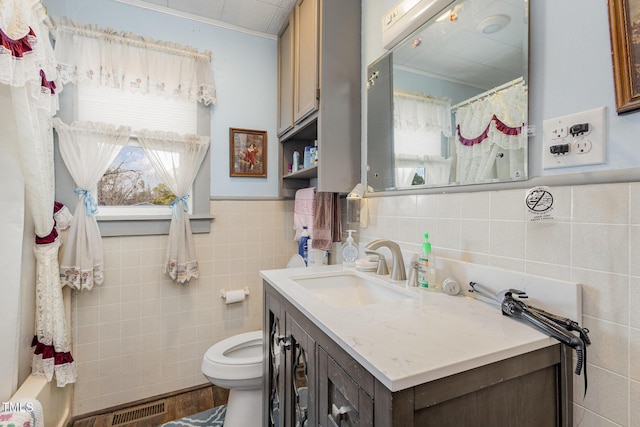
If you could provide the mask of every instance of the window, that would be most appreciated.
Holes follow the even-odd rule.
[[[171,99],[151,94],[144,95],[95,85],[79,83],[75,85],[67,85],[60,95],[61,108],[58,115],[64,122],[83,121],[96,121],[118,125],[126,124],[132,127],[133,134],[129,143],[110,169],[129,168],[133,171],[130,177],[119,177],[125,182],[120,185],[135,185],[143,193],[149,191],[154,200],[165,196],[161,181],[149,163],[137,141],[135,130],[144,129],[170,131],[178,133],[208,135],[210,128],[209,107],[182,99]],[[168,234],[172,208],[168,206],[142,202],[122,203],[102,198],[98,187],[94,192],[99,203],[98,221],[102,236],[162,234]],[[210,160],[207,154],[192,189],[188,205],[191,218],[192,233],[210,232],[209,195]],[[73,209],[78,200],[74,192],[75,185],[62,160],[56,155],[56,199]],[[112,183],[107,173],[103,178],[104,185]],[[143,178],[136,181],[136,175]]]
[[[192,192],[182,184],[179,189],[181,196],[180,201],[192,205],[191,226],[193,232],[208,232],[210,224],[209,205],[209,155],[202,145],[209,146],[210,122],[210,105],[215,103],[216,95],[211,64],[211,51],[200,52],[195,48],[168,41],[155,40],[126,32],[116,33],[111,29],[103,29],[96,25],[85,25],[66,17],[55,17],[55,39],[54,54],[60,70],[59,76],[66,89],[60,95],[59,117],[63,122],[86,121],[128,126],[140,135],[139,139],[156,170],[176,189],[175,171],[188,173],[188,183],[194,182]],[[98,216],[101,235],[152,234],[169,233],[169,219],[178,217],[167,214],[159,216],[161,222],[150,216],[112,215],[105,217],[104,213]],[[64,167],[56,167],[56,198],[74,208],[78,201],[73,192],[75,184]],[[167,170],[161,167],[165,164],[154,154],[157,149],[180,152],[190,167]],[[164,143],[167,138],[201,145],[194,160],[190,154],[185,154],[185,146],[165,148]],[[159,144],[147,144],[154,133],[162,134]],[[203,229],[194,226],[194,222],[203,223]],[[65,164],[58,156],[57,165]],[[195,138],[190,135],[202,135]],[[197,160],[197,165],[190,166]]]
[[[100,213],[105,216],[134,215],[169,215],[168,207],[177,197],[170,189],[168,185],[159,177],[143,150],[135,140],[130,140],[129,145],[123,149],[99,182],[97,190],[97,202],[100,208]],[[166,157],[172,157],[172,153],[162,153]],[[192,209],[189,205],[189,213],[192,213]]]
[[[134,133],[128,146],[124,148],[100,181],[96,190],[99,209],[98,219],[127,216],[138,216],[171,215],[169,205],[176,197],[158,175],[138,143],[134,132],[144,129],[170,131],[185,134],[197,134],[197,102],[180,99],[169,99],[160,95],[134,93],[85,83],[78,85],[77,108],[77,121],[97,121],[117,125],[129,125]],[[171,152],[164,155],[171,156]]]

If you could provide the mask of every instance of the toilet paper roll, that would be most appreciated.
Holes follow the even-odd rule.
[[[239,290],[225,291],[225,295],[226,305],[239,302],[244,301],[245,297],[245,293],[244,290]]]

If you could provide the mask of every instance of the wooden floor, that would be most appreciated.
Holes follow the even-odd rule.
[[[186,390],[120,406],[96,413],[84,415],[80,418],[74,419],[70,425],[74,427],[118,427],[122,426],[133,427],[153,427],[227,403],[228,395],[228,390],[211,385],[205,385]]]

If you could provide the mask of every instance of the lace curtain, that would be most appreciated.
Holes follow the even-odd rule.
[[[58,253],[62,243],[59,237],[53,239],[49,236],[45,238],[37,238],[34,252],[36,259],[36,310],[35,333],[32,343],[34,350],[32,361],[32,371],[36,374],[43,375],[51,382],[55,373],[57,386],[62,387],[70,383],[74,383],[77,378],[75,363],[71,353],[71,344],[69,331],[64,310],[64,305],[59,274]],[[72,217],[67,208],[56,202],[54,208],[55,234],[69,227]]]
[[[54,185],[53,172],[53,140],[51,126],[51,118],[58,109],[58,94],[62,85],[56,85],[57,71],[52,49],[49,39],[49,30],[45,23],[48,19],[39,1],[32,0],[19,2],[0,2],[0,83],[10,86],[12,95],[12,105],[1,106],[6,113],[15,116],[19,141],[15,141],[19,150],[21,166],[25,180],[27,202],[33,212],[36,235],[43,237],[52,232],[53,226]]]
[[[64,83],[81,81],[141,93],[152,93],[169,97],[177,97],[200,102],[207,106],[216,102],[216,95],[210,61],[211,52],[200,53],[194,48],[172,43],[159,41],[93,25],[85,26],[70,18],[61,17],[54,19],[56,32],[55,54],[61,68],[61,76]]]
[[[16,138],[8,139],[8,143],[15,144],[24,181],[26,203],[29,207],[35,224],[36,243],[34,247],[36,262],[36,314],[33,344],[34,350],[32,368],[33,374],[45,376],[50,381],[56,376],[57,386],[62,387],[76,380],[75,364],[71,355],[71,347],[68,327],[64,313],[63,298],[59,279],[58,250],[61,244],[57,231],[64,227],[65,208],[54,203],[54,177],[52,117],[58,109],[58,94],[62,88],[58,80],[57,65],[49,38],[49,22],[42,4],[36,0],[0,2],[0,84],[10,86],[11,102],[0,105],[0,115],[15,118]]]
[[[450,137],[452,133],[451,120],[451,105],[450,100],[421,94],[410,93],[402,91],[394,91],[394,135],[395,185],[400,188],[411,186],[418,168],[425,167],[424,184],[440,184],[449,182],[451,160],[442,157],[441,136]]]
[[[456,110],[456,125],[457,181],[461,183],[474,183],[497,179],[516,179],[522,176],[525,170],[524,148],[527,142],[527,136],[524,127],[526,108],[526,87],[522,81],[499,91],[483,96],[479,99],[466,105],[459,106]]]
[[[97,211],[97,204],[90,190],[96,188],[98,182],[129,140],[131,131],[129,127],[121,126],[117,128],[112,125],[89,122],[78,122],[68,125],[57,118],[54,121],[54,126],[59,136],[59,144],[61,156],[77,186],[75,191],[79,199],[67,237],[60,266],[60,275],[62,284],[78,290],[88,290],[103,283],[103,250],[100,232],[94,215]]]
[[[165,271],[176,283],[183,283],[199,276],[199,268],[190,226],[188,205],[189,191],[209,147],[209,138],[193,135],[182,135],[172,132],[142,130],[138,136],[138,140],[157,173],[178,198],[172,203],[173,214],[170,226],[169,240],[165,264]]]
[[[451,119],[451,105],[450,100],[435,97],[427,95],[415,94],[402,91],[394,91],[393,118],[394,116],[394,130],[408,130],[420,132],[440,132],[447,137],[451,136],[452,132]]]

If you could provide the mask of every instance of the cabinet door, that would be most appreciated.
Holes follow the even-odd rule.
[[[263,425],[270,427],[284,427],[284,416],[281,416],[284,412],[285,392],[285,361],[286,349],[290,345],[285,336],[285,319],[281,304],[274,298],[265,293],[265,303],[264,326],[268,332],[265,356],[265,380],[263,398],[268,402],[264,409],[263,416]]]
[[[340,427],[369,426],[373,425],[373,400],[358,385],[323,349],[319,347],[318,352],[319,411],[319,425],[325,427]]]
[[[308,115],[317,110],[318,70],[318,22],[318,0],[300,0],[294,9],[295,19],[295,46],[294,63],[295,71],[294,82],[294,119],[297,124]]]
[[[289,353],[289,382],[286,388],[288,392],[287,401],[291,406],[287,413],[286,426],[307,427],[317,426],[315,405],[316,399],[315,341],[310,336],[295,320],[287,315],[287,328],[291,341],[291,347]]]
[[[278,136],[280,136],[293,127],[294,101],[294,97],[293,93],[294,87],[294,67],[293,63],[294,51],[294,21],[292,13],[287,23],[282,31],[278,39],[278,85],[279,89],[278,120]]]

